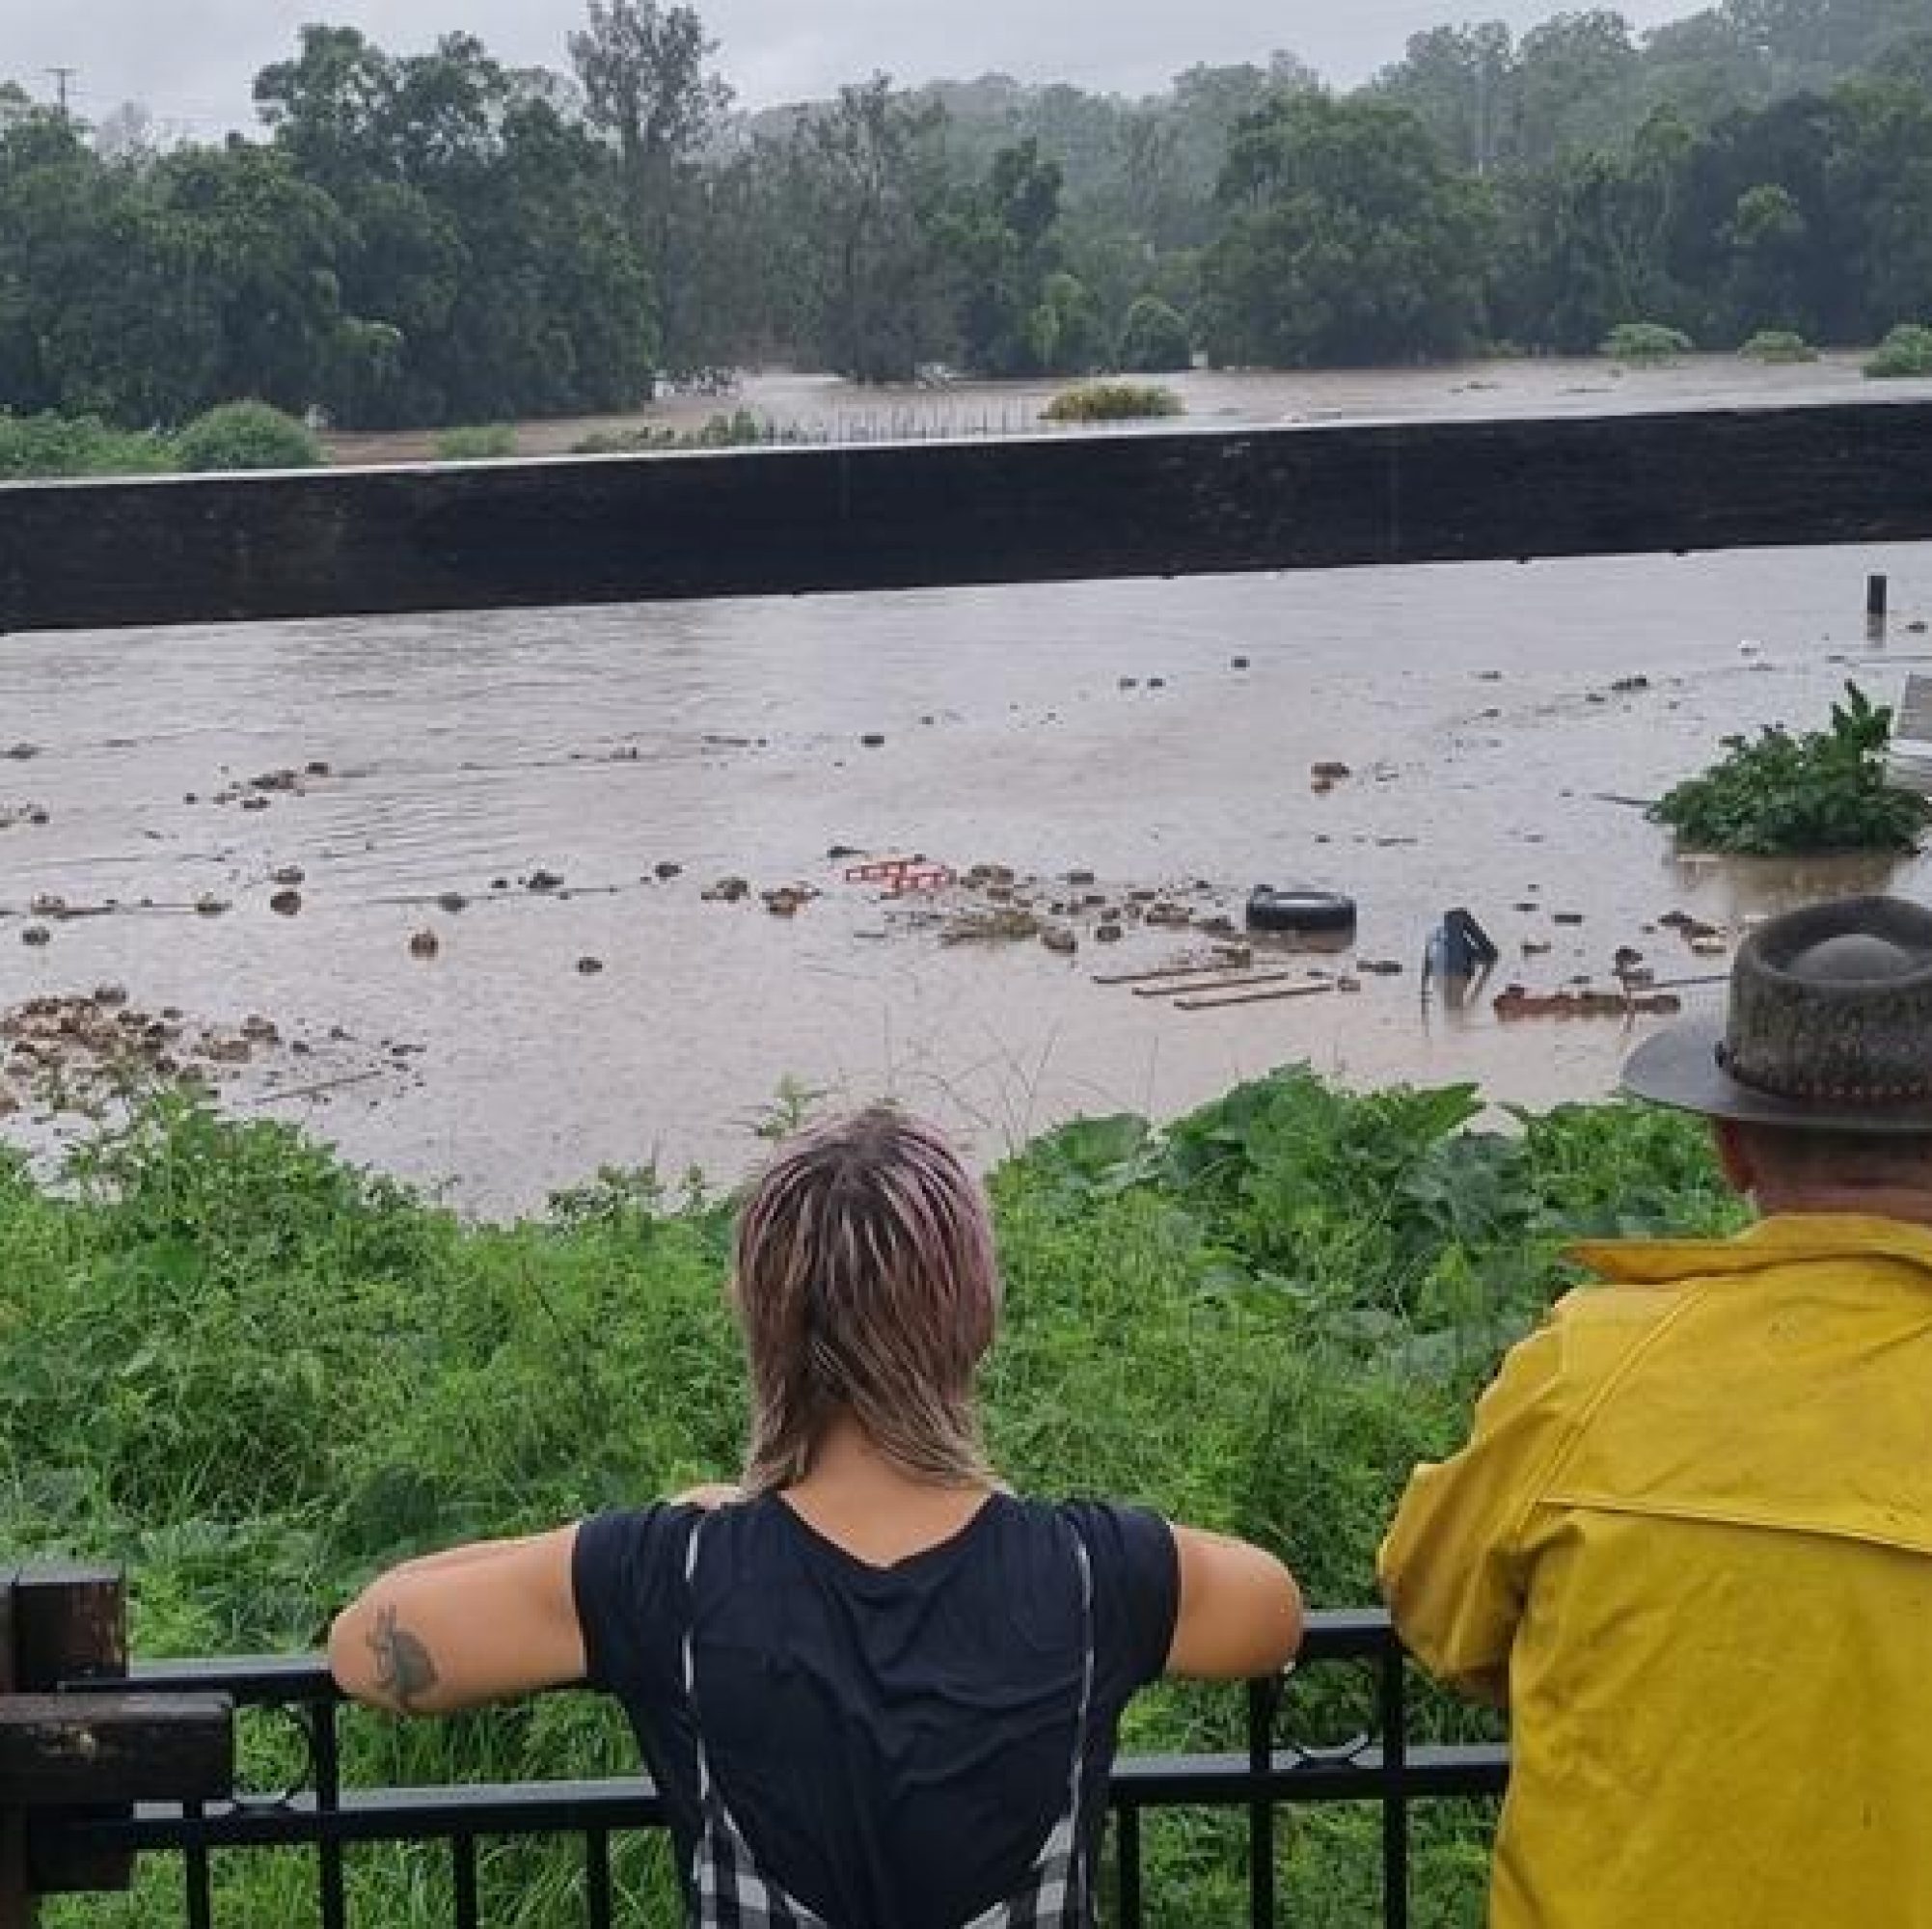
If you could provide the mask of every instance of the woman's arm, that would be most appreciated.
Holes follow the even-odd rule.
[[[1286,1566],[1273,1556],[1240,1540],[1197,1529],[1173,1527],[1179,1562],[1180,1594],[1175,1629],[1166,1666],[1167,1674],[1205,1679],[1245,1679],[1274,1672],[1293,1658],[1303,1632],[1303,1608],[1299,1589]]]
[[[335,1620],[327,1653],[336,1681],[351,1698],[402,1715],[441,1714],[583,1679],[586,1659],[571,1578],[577,1530],[574,1526],[538,1536],[469,1546],[406,1563],[378,1579]]]

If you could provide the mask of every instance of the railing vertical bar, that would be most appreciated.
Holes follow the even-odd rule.
[[[184,1900],[188,1929],[211,1929],[213,1920],[210,1858],[207,1849],[192,1844],[183,1851]],[[190,1821],[199,1820],[204,1811],[201,1803],[183,1804],[183,1818]]]
[[[588,1929],[612,1929],[612,1876],[610,1834],[607,1830],[593,1829],[585,1832],[586,1911]]]
[[[1143,1914],[1141,1812],[1136,1806],[1126,1806],[1117,1814],[1118,1917],[1121,1929],[1141,1929]]]
[[[458,1835],[451,1838],[452,1868],[456,1929],[480,1929],[476,1839],[470,1835]]]
[[[1273,1726],[1279,1684],[1267,1680],[1248,1683],[1247,1701],[1249,1773],[1255,1780],[1255,1792],[1249,1804],[1250,1861],[1250,1929],[1274,1929],[1276,1886],[1274,1807],[1265,1782],[1272,1765]]]
[[[1406,1656],[1393,1634],[1387,1640],[1379,1664],[1379,1716],[1385,1776],[1383,1806],[1383,1919],[1387,1929],[1407,1929],[1409,1918],[1409,1831],[1406,1747]]]
[[[329,1700],[312,1704],[311,1715],[318,1813],[332,1812],[340,1806],[340,1760],[337,1703]],[[340,1842],[327,1838],[318,1846],[318,1879],[321,1929],[346,1929],[347,1914],[344,1852]]]

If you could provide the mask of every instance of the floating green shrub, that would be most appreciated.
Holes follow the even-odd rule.
[[[1184,414],[1184,404],[1175,391],[1159,385],[1120,382],[1095,382],[1071,389],[1054,397],[1043,413],[1044,420],[1057,423],[1086,423],[1171,418]]]
[[[1624,322],[1614,328],[1601,345],[1601,353],[1610,359],[1636,366],[1660,366],[1694,351],[1695,345],[1690,337],[1678,329],[1648,321]]]
[[[1766,365],[1789,365],[1815,362],[1818,358],[1818,351],[1797,332],[1788,330],[1762,330],[1753,335],[1739,349],[1741,358]]]
[[[1728,754],[1708,771],[1676,786],[1651,810],[1653,819],[1672,828],[1682,842],[1701,850],[1737,855],[1790,855],[1864,850],[1911,851],[1932,816],[1932,804],[1916,793],[1892,787],[1887,781],[1886,757],[1891,732],[1891,710],[1873,705],[1856,685],[1847,683],[1845,701],[1833,707],[1829,727],[1796,736],[1782,725],[1765,726],[1755,740],[1736,735],[1723,740]]]

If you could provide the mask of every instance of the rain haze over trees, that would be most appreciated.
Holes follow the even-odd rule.
[[[749,115],[735,104],[699,14],[656,0],[593,0],[551,69],[508,67],[465,32],[399,56],[350,26],[313,25],[254,84],[259,129],[214,143],[165,142],[137,106],[92,123],[0,83],[0,408],[170,426],[242,395],[356,426],[414,425],[633,408],[664,375],[768,362],[896,381],[937,365],[995,377],[1176,368],[1201,353],[1225,366],[1391,365],[1482,352],[1589,352],[1621,323],[1652,321],[1717,348],[1773,330],[1820,345],[1864,344],[1932,315],[1932,25],[1921,0],[1733,0],[1642,35],[1609,10],[1564,13],[1519,37],[1501,24],[1435,28],[1360,90],[1334,92],[1292,54],[1181,72],[1160,94],[1137,99],[992,76],[913,86],[859,75],[832,98]]]

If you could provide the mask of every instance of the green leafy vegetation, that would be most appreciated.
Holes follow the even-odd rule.
[[[699,1184],[607,1171],[523,1225],[469,1225],[272,1124],[232,1124],[168,1100],[81,1152],[56,1186],[0,1161],[0,1305],[10,1363],[0,1393],[0,1535],[12,1560],[69,1555],[127,1562],[143,1655],[308,1649],[336,1603],[384,1563],[461,1537],[531,1530],[730,1473],[742,1445],[742,1368],[723,1299],[730,1202]],[[1132,1118],[1087,1120],[1039,1139],[992,1177],[1009,1303],[985,1385],[996,1461],[1023,1491],[1116,1493],[1283,1548],[1320,1605],[1370,1599],[1374,1544],[1413,1461],[1451,1449],[1499,1355],[1566,1283],[1558,1253],[1570,1236],[1723,1228],[1736,1222],[1694,1124],[1620,1105],[1565,1109],[1487,1130],[1469,1089],[1345,1095],[1295,1070],[1245,1086],[1163,1132]],[[344,1724],[348,1774],[365,1782],[623,1773],[633,1748],[611,1711],[576,1697],[412,1729],[356,1715]],[[1377,1878],[1375,1817],[1305,1810],[1282,1833],[1283,1913],[1310,1929],[1356,1929]],[[1239,1822],[1149,1819],[1149,1922],[1170,1929],[1235,1919],[1244,1893]],[[506,1929],[550,1929],[583,1879],[573,1847],[542,1844],[485,1855],[485,1915]],[[1481,1819],[1418,1810],[1419,1887],[1443,1929],[1481,1921]],[[435,1856],[357,1851],[358,1919],[380,1929],[428,1929],[449,1919]],[[1132,1750],[1241,1747],[1238,1696],[1165,1686],[1134,1704],[1126,1742]],[[309,1919],[313,1877],[283,1858],[218,1858],[218,1915],[245,1923]],[[178,1920],[178,1872],[152,1866],[133,1897],[62,1903],[56,1929],[165,1929]],[[660,1920],[669,1881],[660,1845],[622,1845],[619,1915]],[[1346,1733],[1360,1714],[1347,1677],[1296,1691],[1307,1720]],[[273,1725],[247,1725],[244,1768],[270,1785],[286,1767]],[[1433,1736],[1483,1733],[1483,1717],[1438,1703],[1425,1717]]]
[[[1102,382],[1083,385],[1055,395],[1043,412],[1043,420],[1061,424],[1105,422],[1170,418],[1184,414],[1184,404],[1174,391],[1158,385],[1119,382]]]
[[[1624,322],[1613,328],[1601,345],[1601,353],[1607,358],[1634,366],[1661,366],[1694,351],[1695,345],[1689,337],[1680,330],[1653,322]]]
[[[1932,376],[1932,325],[1903,324],[1891,330],[1876,352],[1864,365],[1865,376],[1878,379]]]
[[[695,429],[651,426],[596,432],[576,442],[571,452],[588,455],[726,448],[803,442],[803,432],[781,427],[743,408],[730,413],[716,413]]]
[[[512,459],[519,452],[515,427],[505,424],[450,427],[439,433],[434,444],[437,460],[448,462]]]
[[[1498,22],[1423,32],[1365,88],[1330,91],[1297,59],[1190,68],[1143,99],[998,77],[904,88],[884,75],[798,106],[748,114],[734,107],[698,12],[660,0],[586,0],[583,25],[557,52],[568,74],[504,64],[467,33],[396,55],[353,27],[314,25],[257,78],[258,138],[208,145],[160,143],[126,114],[91,127],[8,91],[0,129],[0,408],[167,429],[244,394],[347,427],[405,427],[634,411],[663,373],[772,364],[901,382],[935,365],[1002,378],[1159,372],[1198,346],[1223,366],[1404,364],[1516,344],[1524,353],[1591,353],[1630,317],[1726,344],[1767,326],[1829,348],[1866,348],[1903,316],[1932,314],[1932,47],[1922,0],[1733,0],[1645,34],[1605,9],[1565,11],[1520,36]]]
[[[161,473],[175,468],[175,453],[167,437],[114,428],[92,417],[70,418],[48,414],[17,418],[0,411],[0,479],[76,477]]]
[[[1682,842],[1700,850],[1737,855],[1797,855],[1860,850],[1911,851],[1932,816],[1932,804],[1917,793],[1890,786],[1885,770],[1892,718],[1889,707],[1873,705],[1856,685],[1847,683],[1844,702],[1833,706],[1828,727],[1797,736],[1782,725],[1765,726],[1756,738],[1725,738],[1726,755],[1706,773],[1677,785],[1653,808],[1652,818],[1672,828]]]
[[[1800,335],[1791,330],[1762,330],[1755,334],[1740,346],[1739,353],[1742,358],[1766,365],[1791,365],[1816,362],[1819,352]]]
[[[267,403],[250,400],[222,404],[191,422],[173,443],[176,465],[189,473],[308,468],[321,465],[327,460],[315,435],[301,422]]]

